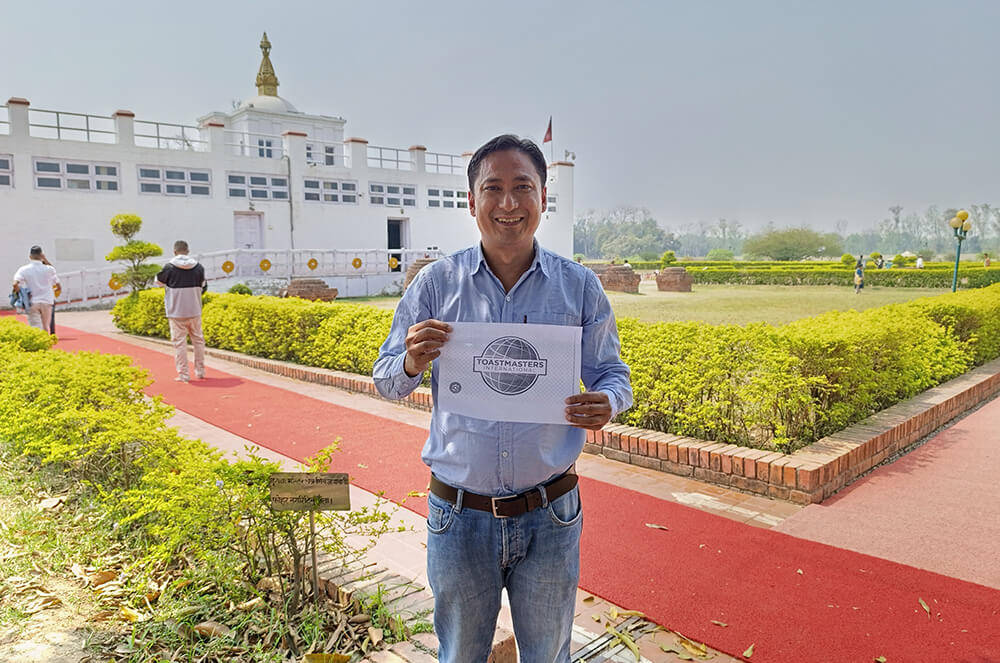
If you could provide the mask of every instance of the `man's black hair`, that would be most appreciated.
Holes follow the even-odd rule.
[[[490,140],[476,150],[469,163],[468,170],[469,190],[474,192],[475,185],[483,160],[492,153],[508,150],[518,150],[527,155],[533,163],[539,176],[542,188],[546,185],[547,177],[547,163],[541,150],[533,141],[510,134],[504,134]]]
[[[173,249],[176,252],[181,252],[186,253],[190,250],[187,242],[183,240],[178,240],[174,242]]]
[[[43,254],[43,251],[41,247],[37,245],[33,245],[35,246],[30,247],[29,254],[31,256],[39,256]]]

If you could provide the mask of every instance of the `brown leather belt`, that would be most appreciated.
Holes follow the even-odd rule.
[[[506,518],[519,516],[542,506],[542,495],[537,487],[520,494],[503,497],[489,497],[464,491],[461,506],[491,513],[498,518]],[[548,501],[552,501],[571,491],[577,485],[578,479],[573,467],[565,473],[543,484]],[[433,494],[454,504],[458,498],[458,489],[440,481],[432,473],[429,489]]]

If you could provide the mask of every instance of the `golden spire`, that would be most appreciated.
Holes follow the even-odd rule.
[[[259,70],[256,79],[256,85],[258,89],[258,95],[263,96],[278,96],[277,89],[279,83],[270,60],[269,55],[271,49],[271,45],[265,32],[260,43],[260,47],[263,55]]]

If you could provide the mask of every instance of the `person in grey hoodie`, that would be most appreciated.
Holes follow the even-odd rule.
[[[182,382],[189,382],[190,378],[187,354],[187,338],[190,336],[194,351],[195,378],[203,379],[205,375],[204,357],[205,353],[205,344],[201,323],[201,296],[208,289],[203,266],[188,255],[189,249],[187,241],[179,240],[173,244],[174,256],[156,277],[157,283],[165,287],[165,308],[170,327],[171,339],[175,352],[175,364],[178,375],[175,380]]]

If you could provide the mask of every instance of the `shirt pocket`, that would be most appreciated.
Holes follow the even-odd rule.
[[[550,311],[528,311],[526,314],[526,322],[536,324],[543,324],[567,326],[580,326],[581,322],[581,318],[580,313],[573,313]]]

